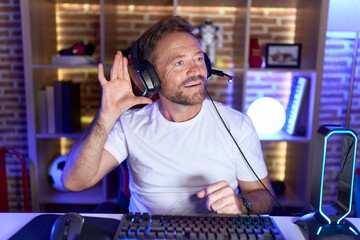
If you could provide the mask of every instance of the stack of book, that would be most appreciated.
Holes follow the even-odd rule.
[[[78,131],[81,127],[80,114],[80,84],[69,81],[55,81],[53,85],[46,86],[46,88],[38,91],[38,106],[39,124],[38,128],[40,133],[70,133]]]

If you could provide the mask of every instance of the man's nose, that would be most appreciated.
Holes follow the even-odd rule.
[[[201,69],[201,63],[193,61],[189,64],[188,72],[187,75],[190,76],[196,76],[202,74]]]

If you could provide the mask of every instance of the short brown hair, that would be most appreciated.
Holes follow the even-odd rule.
[[[154,53],[157,43],[165,36],[171,33],[178,32],[186,32],[192,34],[194,28],[189,22],[182,18],[178,16],[171,16],[159,21],[145,32],[142,35],[139,39],[139,46],[138,53],[140,57],[144,60],[148,61],[153,64],[154,58]]]

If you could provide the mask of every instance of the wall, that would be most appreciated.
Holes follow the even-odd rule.
[[[12,147],[16,149],[27,157],[27,140],[26,117],[25,93],[24,80],[22,42],[21,26],[20,5],[18,0],[4,0],[0,2],[0,146],[8,147]],[[9,177],[8,186],[10,204],[10,208],[13,212],[21,208],[21,180],[18,179],[20,166],[16,160],[9,156],[7,159],[7,176]]]

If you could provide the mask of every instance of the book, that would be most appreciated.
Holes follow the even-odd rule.
[[[57,133],[70,133],[78,130],[81,128],[80,105],[80,83],[75,83],[71,81],[55,81],[54,84],[55,106],[56,109],[55,114],[55,125]]]
[[[53,88],[54,86],[54,102],[56,111],[55,112],[55,132],[57,133],[61,133],[63,132],[63,128],[62,123],[63,125],[62,114],[62,100],[63,96],[62,89],[63,85],[62,81],[54,81]]]
[[[48,131],[48,126],[47,117],[48,119],[47,112],[47,96],[46,89],[42,89],[37,92],[37,102],[38,112],[37,110],[38,116],[38,124],[37,128],[40,134],[41,133],[47,133]]]
[[[63,94],[62,111],[63,117],[63,132],[66,133],[74,132],[75,131],[80,130],[81,126],[81,116],[80,107],[81,109],[80,100],[80,84],[78,83],[67,82],[63,87]]]
[[[300,119],[303,119],[304,117],[302,113],[306,101],[306,97],[308,86],[308,79],[304,77],[294,77],[292,82],[291,91],[288,104],[286,111],[286,119],[284,127],[285,132],[291,135],[306,135],[306,123],[303,127],[304,122],[306,122],[306,118],[305,121],[301,123]]]
[[[47,86],[46,87],[46,97],[47,119],[48,133],[55,133],[55,108],[54,91],[54,87],[51,85]]]

